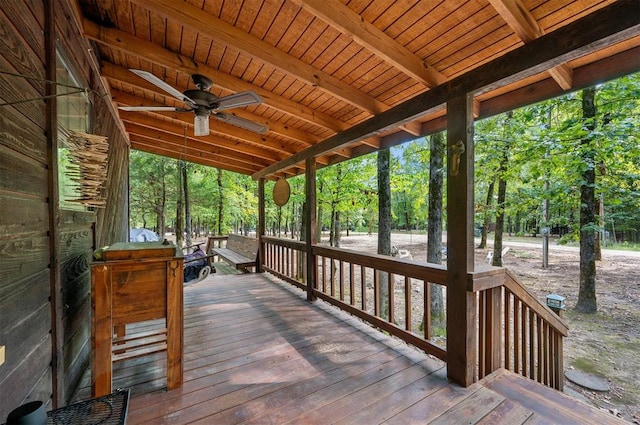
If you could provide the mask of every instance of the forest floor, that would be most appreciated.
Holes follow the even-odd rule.
[[[580,314],[574,308],[578,297],[579,281],[579,251],[577,247],[560,246],[550,241],[548,268],[542,268],[542,250],[540,238],[510,238],[506,237],[503,246],[511,248],[503,260],[503,264],[518,276],[519,280],[531,290],[543,303],[547,294],[556,293],[566,297],[567,308],[563,315],[571,330],[564,344],[564,361],[565,371],[574,369],[604,379],[610,386],[609,392],[597,392],[585,389],[565,379],[565,390],[571,394],[632,423],[640,424],[640,252],[603,250],[603,259],[597,262],[597,278],[596,285],[598,312],[594,314]],[[392,244],[401,249],[409,249],[414,260],[426,260],[426,234],[392,234]],[[341,248],[376,253],[377,239],[375,235],[352,234],[342,237]],[[486,263],[488,249],[476,249],[476,264]]]

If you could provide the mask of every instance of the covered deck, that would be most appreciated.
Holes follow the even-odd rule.
[[[127,423],[168,423],[175,424],[198,423],[274,423],[344,423],[363,424],[386,423],[485,423],[489,424],[554,423],[624,423],[611,415],[597,410],[554,390],[502,369],[465,388],[447,380],[446,364],[399,340],[383,334],[358,319],[323,302],[308,303],[304,292],[266,273],[260,274],[216,275],[184,288],[185,320],[184,385],[178,389],[166,392],[163,354],[120,363],[116,366],[114,387],[129,387],[133,391]],[[86,385],[78,395],[79,399],[89,397],[90,388]]]

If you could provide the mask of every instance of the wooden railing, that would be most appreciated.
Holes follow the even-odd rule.
[[[441,339],[441,345],[436,345],[431,339],[430,283],[444,286],[446,282],[446,267],[374,254],[364,254],[342,249],[314,245],[312,252],[316,267],[314,295],[429,353],[446,361],[445,338]],[[263,263],[263,269],[301,288],[306,289],[305,263],[307,259],[304,242],[268,237],[263,237],[265,256]],[[381,296],[383,284],[387,288],[385,301]],[[387,310],[381,310],[386,304]]]
[[[313,295],[348,312],[393,335],[443,360],[447,361],[446,337],[432,334],[430,293],[431,285],[441,285],[446,298],[447,274],[446,267],[422,262],[323,246],[313,245],[310,258],[315,264]],[[468,291],[474,293],[476,326],[470,340],[477,341],[475,379],[480,379],[502,367],[551,387],[559,389],[563,388],[563,337],[567,335],[568,327],[560,318],[521,284],[513,274],[504,268],[487,267],[468,274]],[[263,269],[302,289],[307,290],[306,262],[308,258],[305,242],[262,236],[264,252]],[[465,331],[460,329],[447,329],[445,333]]]
[[[540,301],[507,269],[499,269],[504,271],[502,281],[496,280],[494,285],[476,284],[474,290],[477,294],[478,340],[478,378],[483,378],[498,368],[502,367],[551,387],[562,390],[563,386],[563,337],[568,335],[568,327],[561,318]]]
[[[263,236],[261,239],[265,255],[262,264],[262,269],[269,272],[294,285],[302,289],[306,288],[305,266],[306,256],[305,250],[306,246],[304,242],[294,240]]]

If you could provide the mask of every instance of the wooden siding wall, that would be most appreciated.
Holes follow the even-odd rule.
[[[52,360],[50,288],[48,217],[47,139],[45,133],[45,101],[38,100],[0,108],[0,345],[6,346],[6,362],[0,366],[0,421],[4,421],[9,411],[27,400],[50,400],[52,393],[52,376],[50,364]],[[3,0],[0,9],[0,70],[45,79],[44,52],[44,7],[36,1],[28,8],[21,2]],[[41,97],[45,91],[43,82],[0,74],[0,103]]]
[[[0,424],[11,409],[27,401],[42,400],[52,405],[52,395],[57,392],[59,406],[67,403],[88,364],[90,356],[90,262],[96,241],[103,244],[126,240],[128,212],[127,195],[128,146],[102,98],[93,96],[94,133],[108,136],[110,141],[109,174],[106,184],[109,199],[107,209],[96,212],[59,211],[59,245],[51,253],[49,238],[49,190],[45,102],[41,100],[27,101],[16,106],[0,106],[0,345],[6,346],[6,362],[0,366]],[[45,0],[24,3],[11,0],[0,0],[0,70],[45,80],[45,42],[44,38]],[[74,68],[79,71],[92,88],[97,88],[98,79],[93,73],[66,2],[56,1],[54,5],[58,45],[68,51]],[[44,84],[37,80],[0,74],[0,104],[44,96]],[[59,282],[55,282],[58,317],[53,317],[51,305],[51,268],[54,261],[59,263]],[[58,386],[54,388],[52,363],[54,350],[58,351]],[[50,336],[55,325],[61,346],[56,347]]]

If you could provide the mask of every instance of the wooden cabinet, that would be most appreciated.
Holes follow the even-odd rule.
[[[181,252],[173,245],[146,243],[119,243],[97,250],[91,268],[92,332],[91,379],[93,397],[101,396],[112,392],[112,362],[136,357],[166,350],[167,354],[167,389],[173,389],[182,386],[183,328],[183,261]],[[140,333],[129,333],[125,325],[165,318],[165,325],[162,329]]]

